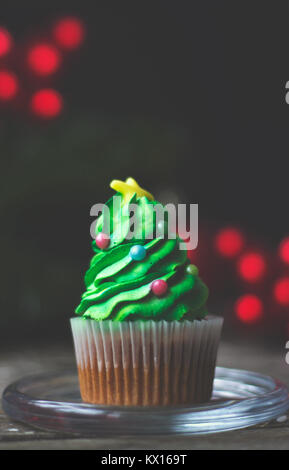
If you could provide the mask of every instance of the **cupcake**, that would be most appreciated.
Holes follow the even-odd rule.
[[[206,304],[209,291],[198,275],[198,269],[188,261],[186,250],[180,249],[181,240],[178,235],[172,234],[166,209],[160,221],[156,215],[158,208],[162,207],[151,194],[141,188],[131,177],[124,182],[114,180],[110,185],[117,192],[106,204],[94,227],[95,238],[92,243],[94,253],[85,276],[86,289],[75,312],[78,316],[71,319],[71,324],[82,400],[88,403],[106,405],[149,406],[185,405],[208,402],[211,397],[217,352],[222,325],[222,318],[208,315]]]

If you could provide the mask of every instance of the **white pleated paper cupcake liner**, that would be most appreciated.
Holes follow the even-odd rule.
[[[202,320],[188,321],[128,321],[120,322],[107,320],[99,321],[81,318],[71,318],[71,323],[78,369],[81,394],[83,401],[90,403],[114,405],[153,406],[200,403],[208,401],[211,396],[217,352],[223,320],[212,316]]]

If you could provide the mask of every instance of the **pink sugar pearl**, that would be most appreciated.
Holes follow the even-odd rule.
[[[153,281],[151,285],[151,289],[154,294],[159,297],[164,295],[167,292],[168,288],[167,282],[161,279],[156,279],[158,280]]]
[[[110,239],[109,236],[103,233],[100,233],[96,236],[95,241],[95,242],[98,247],[99,248],[103,250],[107,248],[108,247],[110,243]]]

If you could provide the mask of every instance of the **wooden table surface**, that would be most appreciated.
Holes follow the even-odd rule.
[[[101,436],[93,438],[82,438],[50,432],[40,431],[19,423],[12,422],[0,408],[0,450],[7,449],[104,449],[123,449],[127,450],[142,449],[289,449],[289,419],[284,415],[277,421],[257,427],[230,432],[197,437],[172,437],[162,436],[150,438],[130,437],[124,436],[120,438],[105,438]],[[65,367],[69,368],[74,367],[74,360],[73,349],[60,347],[46,348],[42,347],[33,349],[7,352],[1,354],[0,361],[0,393],[11,382],[28,374],[42,372]],[[218,365],[251,370],[273,376],[284,382],[289,387],[289,367],[286,363],[285,358],[286,353],[285,344],[280,345],[280,348],[272,350],[263,346],[240,342],[229,343],[223,341],[219,350]]]

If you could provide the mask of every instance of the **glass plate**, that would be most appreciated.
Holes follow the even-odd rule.
[[[232,369],[217,367],[212,400],[208,403],[203,405],[155,408],[127,407],[111,407],[86,404],[81,402],[77,376],[75,372],[57,372],[26,377],[8,386],[3,394],[2,400],[4,411],[13,419],[42,429],[89,436],[106,435],[146,435],[177,434],[196,435],[222,432],[251,426],[270,421],[286,413],[289,407],[289,396],[287,388],[281,383],[267,376],[243,370]]]

